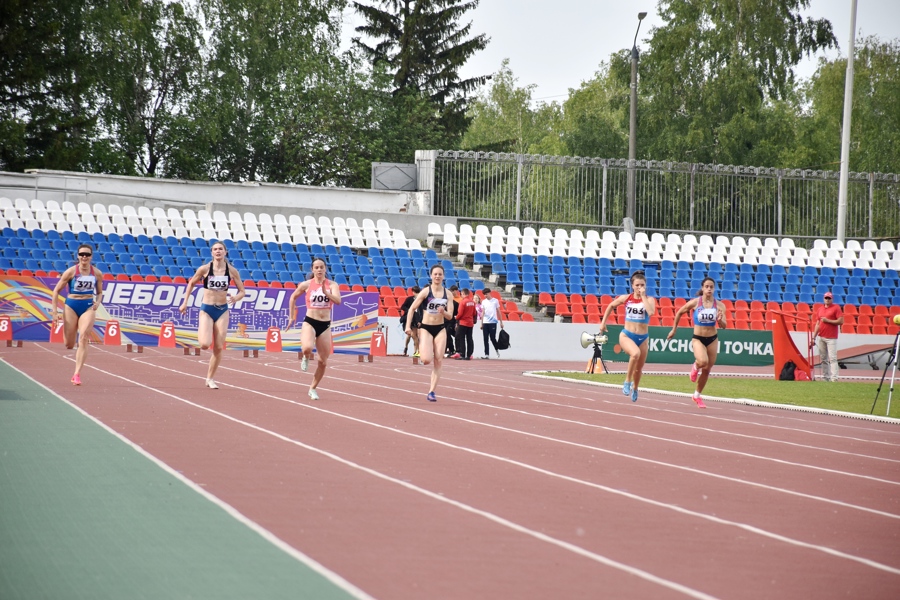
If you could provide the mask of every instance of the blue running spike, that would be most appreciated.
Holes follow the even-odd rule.
[[[437,400],[436,396],[434,392],[429,392],[427,396],[427,400],[431,402],[436,402]]]
[[[638,389],[634,387],[631,394],[631,398],[632,402],[636,402],[638,398]]]
[[[625,381],[622,390],[623,394],[627,396],[631,395],[632,391],[632,382],[628,381]]]

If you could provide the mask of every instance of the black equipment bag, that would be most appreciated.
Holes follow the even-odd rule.
[[[791,381],[795,380],[795,374],[796,364],[792,361],[787,361],[783,366],[782,370],[779,377],[779,380],[786,381]]]
[[[509,336],[505,329],[501,329],[497,341],[497,348],[500,350],[507,350],[510,346]]]

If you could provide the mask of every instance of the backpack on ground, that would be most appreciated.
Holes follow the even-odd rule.
[[[779,380],[784,381],[791,381],[795,380],[795,376],[796,364],[792,361],[788,361],[784,363],[781,373],[780,372]]]

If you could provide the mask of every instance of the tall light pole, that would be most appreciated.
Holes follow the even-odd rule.
[[[839,186],[838,213],[836,239],[844,243],[846,232],[846,225],[850,148],[851,119],[853,94],[854,63],[855,47],[855,27],[857,8],[857,0],[851,0],[850,36],[845,79],[845,87],[842,128],[840,173]]]
[[[626,217],[631,220],[630,226],[634,227],[635,213],[635,179],[634,166],[636,158],[636,127],[637,87],[637,68],[639,55],[636,44],[641,22],[646,16],[648,12],[638,12],[638,24],[631,53],[631,93],[630,106],[628,172],[627,177],[627,194]]]

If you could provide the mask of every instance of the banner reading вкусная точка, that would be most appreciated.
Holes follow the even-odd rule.
[[[723,329],[718,329],[719,344],[716,364],[721,365],[758,366],[771,366],[774,362],[774,356],[771,331]],[[675,336],[670,340],[665,339],[671,329],[667,327],[650,327],[650,333],[647,363],[682,364],[690,364],[695,360],[691,344],[693,329],[689,327],[678,328]],[[628,357],[618,346],[619,333],[623,326],[609,325],[608,330],[608,341],[603,347],[604,359],[610,361],[627,361]]]
[[[157,346],[161,323],[169,321],[175,325],[176,346],[196,347],[202,288],[196,289],[189,300],[187,312],[182,316],[178,310],[185,296],[186,284],[104,280],[102,301],[91,337],[93,342],[102,342],[107,320],[119,321],[122,344]],[[59,278],[2,275],[0,279],[0,314],[10,317],[14,340],[47,342],[49,338],[52,292]],[[273,326],[285,331],[289,321],[291,289],[245,287],[246,296],[231,309],[229,331],[226,341],[230,350],[265,350],[267,330]],[[351,354],[368,354],[371,336],[378,326],[378,293],[343,292],[341,304],[333,307],[332,326],[335,352]],[[302,298],[298,302],[298,320],[283,334],[282,351],[300,351],[299,326],[305,316],[306,308]]]

